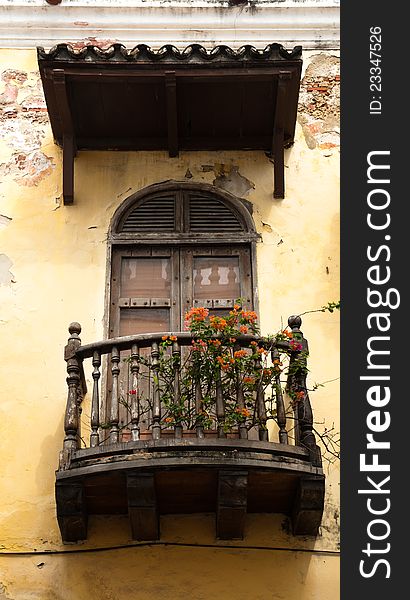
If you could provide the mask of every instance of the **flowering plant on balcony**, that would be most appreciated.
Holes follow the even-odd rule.
[[[206,307],[195,307],[185,314],[185,327],[193,335],[190,349],[178,349],[176,336],[163,336],[159,351],[159,367],[155,383],[159,388],[161,401],[165,409],[162,419],[163,427],[181,426],[186,428],[221,429],[226,433],[256,426],[260,429],[266,429],[267,420],[275,418],[276,412],[275,401],[281,375],[285,367],[283,361],[290,353],[302,350],[302,345],[288,329],[266,338],[260,338],[256,312],[243,308],[242,302],[238,301],[230,311],[222,316],[212,315]],[[294,402],[303,399],[299,390],[288,389]],[[277,342],[282,342],[281,351],[272,352],[277,346]]]

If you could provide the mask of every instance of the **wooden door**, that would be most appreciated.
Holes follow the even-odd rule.
[[[230,310],[238,298],[242,298],[249,309],[253,309],[253,281],[250,256],[250,247],[246,245],[231,246],[227,245],[203,246],[188,245],[176,247],[157,246],[145,247],[118,247],[113,250],[110,309],[110,337],[126,336],[135,334],[177,332],[183,330],[186,312],[193,306],[205,306],[211,314],[222,315]],[[121,354],[120,398],[120,429],[127,432],[130,421],[129,406],[130,383],[131,379],[127,361],[128,354]],[[138,392],[148,399],[152,383],[149,370],[142,367],[142,383]],[[151,417],[148,402],[143,407],[140,425],[141,432],[147,428]],[[110,398],[110,377],[107,381],[107,406]],[[141,353],[148,359],[150,351],[146,350]]]

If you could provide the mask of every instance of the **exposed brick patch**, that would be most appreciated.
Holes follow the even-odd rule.
[[[302,126],[308,148],[328,149],[340,146],[340,89],[339,58],[323,54],[315,55],[306,70],[305,75],[301,83],[298,112],[298,119]]]
[[[25,83],[28,77],[26,72],[18,70],[12,69],[7,69],[1,74],[1,78],[4,82],[8,83],[12,82],[17,85],[21,85]]]
[[[52,158],[48,157],[38,149],[34,151],[27,153],[14,154],[7,164],[0,165],[0,171],[4,176],[11,175],[14,181],[20,185],[27,186],[36,186],[41,180],[52,172],[54,165]]]
[[[38,72],[30,73],[8,69],[1,74],[3,88],[0,92],[0,137],[10,149],[10,155],[8,160],[0,165],[0,173],[3,177],[10,177],[20,185],[29,186],[37,185],[43,178],[50,174],[54,167],[53,160],[42,152],[41,148],[46,128],[49,124],[47,109]]]

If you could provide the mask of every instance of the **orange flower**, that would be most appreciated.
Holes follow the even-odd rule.
[[[185,315],[185,320],[189,325],[189,321],[201,322],[204,321],[209,314],[209,310],[207,308],[201,307],[192,307]]]
[[[171,335],[169,339],[172,341],[177,341],[177,336],[173,335]]]
[[[227,321],[223,318],[214,316],[210,316],[210,323],[213,329],[219,330],[223,330],[226,326],[227,325]]]
[[[249,383],[252,384],[256,381],[255,380],[254,378],[249,376],[245,376],[243,379],[244,384],[245,383]]]
[[[271,376],[272,372],[271,369],[263,369],[263,375],[266,376]]]
[[[248,332],[248,327],[243,325],[241,327],[240,325],[239,331],[243,334],[247,334]]]
[[[235,409],[235,412],[239,414],[244,417],[249,417],[250,415],[250,411],[246,408],[239,408],[239,407]]]
[[[243,309],[241,313],[243,318],[247,320],[251,323],[254,323],[257,319],[258,318],[256,312],[252,311],[245,311]]]
[[[164,422],[168,423],[172,423],[173,422],[173,418],[171,417],[166,417],[164,420]]]
[[[163,337],[162,335],[162,340],[165,341],[168,339],[168,336],[164,335]]]
[[[234,352],[234,357],[237,358],[241,358],[245,356],[246,356],[246,351],[243,349],[239,350]]]
[[[297,391],[295,395],[297,400],[302,400],[304,398],[305,394],[303,391],[299,391],[298,393]]]
[[[241,306],[239,304],[235,304],[234,306],[234,310],[237,311],[241,309]]]

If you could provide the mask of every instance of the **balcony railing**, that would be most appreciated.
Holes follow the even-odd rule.
[[[230,339],[223,355],[219,348],[225,341],[217,335],[205,342],[190,333],[156,333],[123,337],[81,346],[79,323],[72,323],[69,328],[70,336],[65,351],[68,391],[65,419],[65,436],[56,485],[57,511],[62,536],[65,541],[85,539],[88,514],[129,514],[133,539],[155,539],[159,537],[159,514],[177,512],[217,512],[217,537],[227,539],[242,537],[246,512],[283,512],[291,517],[294,534],[317,534],[323,508],[324,483],[320,453],[313,430],[313,417],[306,382],[308,345],[300,329],[301,317],[289,317],[290,339],[268,338],[246,334]],[[82,414],[82,405],[87,389],[86,380],[93,381],[89,396],[89,409]],[[87,440],[80,428],[86,413],[89,419]],[[281,361],[283,355],[287,360],[286,369]]]

